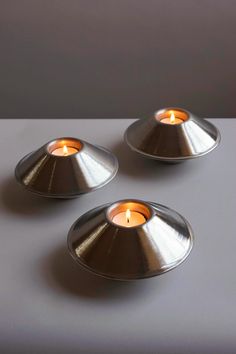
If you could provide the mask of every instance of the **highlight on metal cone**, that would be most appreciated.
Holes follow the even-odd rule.
[[[29,191],[42,196],[56,198],[72,198],[84,193],[87,193],[103,186],[113,179],[117,172],[118,168],[118,162],[116,157],[109,151],[99,146],[94,145],[82,140],[69,137],[64,137],[50,141],[37,150],[25,156],[17,165],[15,171],[15,175],[18,182]]]
[[[220,141],[220,134],[218,130],[213,124],[206,120],[198,117],[186,110],[174,107],[169,107],[156,112],[150,117],[146,119],[140,119],[131,124],[126,131],[124,138],[129,147],[134,151],[145,157],[168,162],[176,162],[196,158],[205,155],[217,147]]]
[[[111,204],[107,204],[97,207],[81,216],[72,226],[68,235],[68,248],[73,259],[83,267],[91,272],[103,277],[116,280],[132,280],[151,277],[162,274],[176,267],[186,259],[192,249],[193,241],[193,233],[191,227],[184,217],[175,211],[157,203],[132,199],[130,200],[122,200]]]

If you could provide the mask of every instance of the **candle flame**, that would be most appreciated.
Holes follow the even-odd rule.
[[[66,145],[64,145],[63,148],[63,155],[65,155],[65,157],[68,153],[68,149]]]
[[[170,117],[170,121],[173,125],[175,122],[175,116],[173,112],[172,112]]]
[[[131,212],[130,209],[127,209],[126,212],[126,218],[128,224],[130,221],[131,216]]]

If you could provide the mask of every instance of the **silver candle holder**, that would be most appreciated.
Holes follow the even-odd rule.
[[[187,257],[192,249],[193,241],[193,233],[191,227],[184,217],[175,211],[157,203],[132,199],[130,200],[123,200],[110,204],[106,204],[89,211],[75,221],[70,230],[68,236],[68,245],[69,251],[74,260],[86,269],[95,274],[106,278],[118,280],[132,280],[157,276],[173,269],[183,262]]]
[[[217,128],[210,122],[196,116],[189,111],[174,107],[171,107],[159,110],[150,117],[146,119],[142,119],[138,120],[128,127],[125,133],[124,139],[128,145],[132,150],[145,157],[167,162],[179,162],[200,157],[210,152],[216,148],[220,141],[220,134]]]
[[[74,198],[81,194],[90,192],[105,185],[113,179],[117,172],[118,168],[118,162],[116,157],[109,151],[99,146],[93,145],[83,140],[69,137],[63,137],[51,141],[47,143],[40,148],[24,157],[17,165],[15,171],[15,175],[18,182],[28,191],[45,197],[58,198]]]

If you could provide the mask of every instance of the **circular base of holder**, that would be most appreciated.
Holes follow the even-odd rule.
[[[131,150],[146,158],[154,159],[168,163],[176,163],[204,156],[216,148],[220,142],[220,134],[217,128],[211,123],[203,119],[197,117],[188,111],[178,108],[172,107],[160,110],[155,113],[149,118],[136,121],[128,127],[123,138]],[[166,124],[162,123],[163,117],[169,114],[173,112],[182,117],[183,121],[181,124]]]
[[[118,170],[118,159],[110,152],[102,147],[90,144],[84,141],[73,138],[61,138],[49,142],[37,150],[27,155],[18,162],[15,171],[15,175],[17,182],[21,184],[26,190],[32,193],[43,197],[64,199],[75,198],[82,194],[88,193],[102,187],[111,181],[115,176]],[[58,156],[53,154],[53,149],[57,149],[61,141],[70,143],[70,146],[77,148],[79,151],[68,156]]]
[[[89,271],[99,276],[116,280],[132,280],[153,277],[164,273],[173,269],[182,263],[188,257],[193,245],[193,232],[188,222],[177,212],[162,205],[151,202],[145,202],[138,200],[124,200],[112,204],[108,204],[100,206],[86,213],[77,220],[72,226],[68,235],[68,248],[71,255],[76,262]],[[131,210],[133,210],[132,205],[143,205],[143,208],[133,209],[139,212],[147,210],[146,215],[146,222],[141,225],[130,227],[120,226],[112,222],[114,212],[119,206],[127,203],[131,205]]]
[[[215,149],[218,145],[220,141],[220,139],[218,140],[214,146],[210,149],[200,154],[195,155],[191,155],[183,157],[172,157],[168,158],[163,156],[160,156],[152,154],[145,153],[145,152],[134,147],[130,144],[127,138],[127,137],[126,133],[124,137],[125,141],[130,148],[130,149],[144,158],[146,158],[159,161],[168,164],[177,164],[185,161],[192,160],[196,158],[201,157],[207,154]]]

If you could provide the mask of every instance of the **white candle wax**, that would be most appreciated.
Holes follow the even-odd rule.
[[[183,120],[179,118],[175,118],[174,121],[170,121],[172,120],[169,118],[163,118],[162,120],[161,118],[161,123],[173,125],[177,125],[183,123]]]
[[[115,224],[122,226],[129,227],[137,226],[142,224],[146,222],[146,219],[142,213],[134,211],[130,211],[127,216],[127,211],[125,212],[121,212],[115,215],[112,220]]]
[[[52,151],[52,154],[56,156],[68,156],[74,154],[78,152],[78,149],[64,145],[63,147],[57,148],[56,149]]]
[[[183,123],[183,120],[181,118],[175,117],[175,115],[172,111],[170,114],[170,117],[168,117],[161,119],[161,123],[173,125],[177,125]]]

